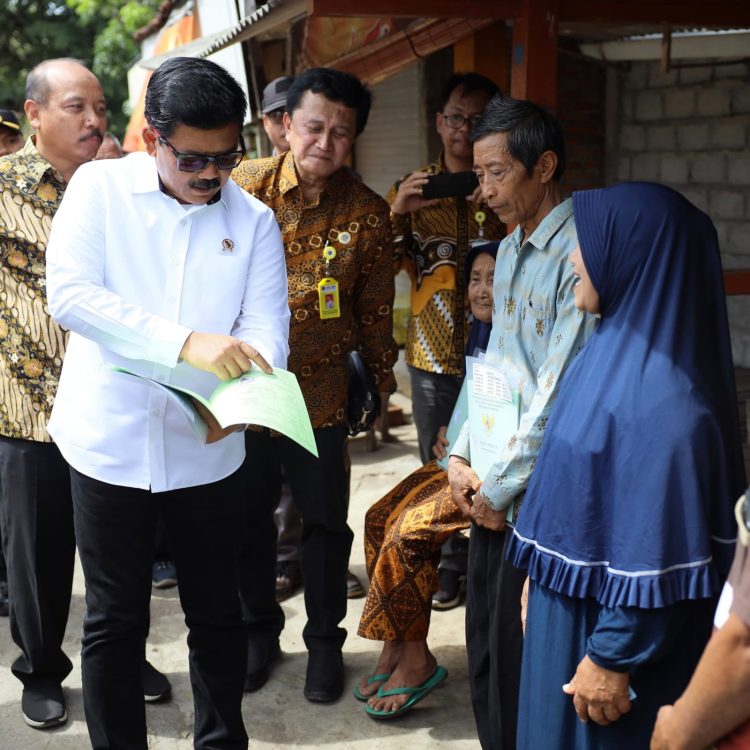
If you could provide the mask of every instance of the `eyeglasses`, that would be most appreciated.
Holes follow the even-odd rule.
[[[198,172],[204,170],[211,162],[215,163],[218,169],[222,171],[230,171],[239,165],[245,154],[246,148],[242,136],[239,137],[240,145],[240,150],[232,151],[216,155],[195,154],[179,152],[169,141],[154,130],[159,141],[170,149],[176,158],[178,170],[188,172]]]
[[[447,125],[452,129],[457,130],[464,126],[464,124],[468,123],[471,130],[481,121],[482,117],[481,115],[477,115],[469,117],[465,117],[459,114],[453,114],[451,115],[442,115]]]

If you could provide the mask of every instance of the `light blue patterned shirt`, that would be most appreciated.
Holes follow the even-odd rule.
[[[495,511],[504,509],[525,491],[540,449],[545,428],[565,370],[598,324],[596,317],[576,310],[573,290],[574,277],[569,257],[578,244],[571,198],[554,208],[521,246],[522,230],[520,226],[502,241],[498,250],[494,278],[493,326],[485,361],[502,369],[511,388],[519,392],[521,417],[518,429],[484,479],[482,493]],[[451,454],[470,460],[468,421],[463,427]]]

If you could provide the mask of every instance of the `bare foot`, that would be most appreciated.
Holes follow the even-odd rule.
[[[404,642],[399,661],[388,680],[379,686],[384,691],[405,687],[414,688],[420,686],[432,676],[437,666],[437,662],[427,646],[426,641],[416,641],[412,642]],[[410,696],[407,693],[379,698],[375,695],[369,699],[368,705],[376,711],[395,711],[406,703]]]
[[[359,689],[362,696],[366,697],[375,696],[383,681],[367,682],[373,675],[390,674],[398,665],[404,643],[400,641],[385,641],[377,664],[373,673],[361,679],[359,685]]]

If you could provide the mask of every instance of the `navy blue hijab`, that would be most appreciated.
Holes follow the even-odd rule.
[[[465,351],[468,356],[475,356],[478,351],[485,352],[487,347],[492,327],[492,322],[483,322],[473,318],[471,325],[470,332]],[[471,270],[474,262],[478,255],[485,253],[496,259],[499,243],[497,242],[472,245],[468,251],[465,260],[465,276],[467,289],[469,284],[471,276]]]
[[[709,218],[672,189],[648,183],[632,183],[573,194],[575,217],[583,261],[600,298],[601,324],[566,373],[546,431],[542,447],[514,533],[509,555],[515,565],[526,568],[533,580],[565,596],[595,598],[604,606],[663,607],[682,600],[714,596],[729,569],[734,539],[733,506],[745,483],[723,280],[716,233]]]

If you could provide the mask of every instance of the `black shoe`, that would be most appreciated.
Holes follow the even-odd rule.
[[[454,570],[443,569],[439,571],[439,590],[433,595],[432,602],[432,608],[436,610],[448,610],[456,607],[461,603],[465,590],[465,576]]]
[[[0,616],[5,616],[6,618],[9,614],[9,598],[8,585],[6,580],[0,580]]]
[[[287,561],[279,561],[277,564],[275,596],[277,602],[281,602],[292,596],[302,584],[302,578],[300,565],[299,561],[293,560]]]
[[[270,666],[281,657],[281,651],[278,638],[272,644],[260,646],[252,643],[248,643],[248,655],[246,673],[244,683],[244,692],[255,692],[264,686],[268,679],[270,674]]]
[[[355,574],[348,570],[346,579],[347,587],[347,598],[350,599],[360,598],[365,595],[365,591],[359,579]]]
[[[304,695],[307,700],[316,703],[330,703],[339,699],[342,694],[344,685],[344,671],[342,653],[336,650],[309,651]]]
[[[64,724],[67,719],[66,707],[62,689],[59,683],[50,682],[30,687],[24,687],[22,695],[22,714],[27,725],[36,729],[47,729]]]
[[[167,677],[146,660],[142,668],[142,680],[144,696],[144,701],[148,703],[154,703],[166,700],[171,696],[171,685]]]

